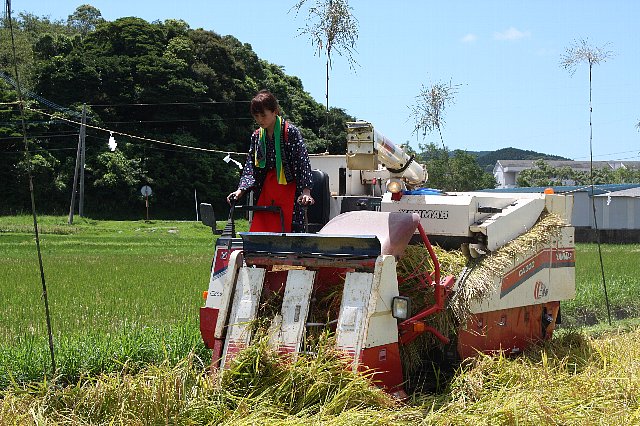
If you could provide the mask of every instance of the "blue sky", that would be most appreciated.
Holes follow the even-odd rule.
[[[640,3],[634,0],[499,1],[349,0],[358,23],[359,36],[354,57],[358,64],[353,71],[344,57],[334,56],[329,89],[329,105],[343,108],[354,117],[372,122],[379,131],[397,144],[409,142],[416,149],[419,143],[440,142],[436,133],[424,137],[413,134],[414,123],[409,110],[423,86],[450,82],[459,86],[454,103],[447,107],[443,132],[444,142],[449,148],[476,151],[514,147],[559,155],[578,160],[589,160],[589,87],[588,64],[579,65],[573,76],[559,65],[562,54],[578,40],[586,38],[593,47],[605,47],[614,56],[593,68],[593,160],[640,160],[640,133],[635,126],[640,120]],[[288,11],[296,0],[258,1],[252,0],[220,1],[79,0],[13,0],[13,14],[24,11],[54,19],[64,19],[85,1],[98,8],[107,21],[133,15],[151,21],[172,18],[183,19],[193,28],[203,28],[223,35],[230,34],[251,45],[259,57],[284,67],[286,72],[301,79],[305,89],[320,103],[325,104],[325,58],[317,55],[308,37],[298,34],[307,16]]]

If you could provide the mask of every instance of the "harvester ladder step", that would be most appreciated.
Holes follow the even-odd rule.
[[[282,320],[276,344],[278,351],[285,353],[296,353],[300,349],[305,330],[309,307],[316,271],[306,270],[289,270],[287,276],[286,286],[284,291],[281,314]]]
[[[242,349],[249,345],[251,339],[250,324],[256,317],[262,291],[266,270],[262,268],[243,267],[239,269],[233,302],[228,324],[228,328],[225,341],[224,351],[221,362],[222,368]]]

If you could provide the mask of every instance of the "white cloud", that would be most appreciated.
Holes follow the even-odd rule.
[[[477,40],[477,36],[474,34],[470,33],[461,38],[461,41],[464,43],[472,43],[476,41]]]
[[[499,40],[518,40],[523,38],[527,38],[531,36],[531,33],[528,31],[523,31],[525,32],[519,30],[514,27],[510,27],[510,28],[502,32],[494,32],[494,39]]]

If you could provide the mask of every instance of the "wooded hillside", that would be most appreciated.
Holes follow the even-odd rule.
[[[227,152],[246,153],[250,133],[255,125],[248,111],[248,102],[259,89],[268,88],[278,97],[286,117],[301,128],[310,152],[344,153],[345,122],[351,119],[339,108],[330,109],[327,128],[326,110],[305,91],[299,78],[285,74],[282,67],[259,59],[250,46],[232,37],[201,29],[191,29],[185,21],[171,20],[150,23],[136,17],[128,17],[109,22],[103,20],[98,10],[90,6],[81,6],[63,23],[21,13],[12,23],[18,59],[19,81],[26,95],[25,123],[31,158],[38,211],[45,213],[66,213],[69,209],[82,105],[87,105],[85,214],[94,217],[140,217],[144,209],[140,188],[147,183],[154,191],[151,201],[154,217],[194,217],[194,191],[200,200],[219,204],[238,183],[239,169],[222,161]],[[9,26],[6,20],[0,29],[0,65],[3,72],[0,82],[0,177],[5,195],[0,200],[0,215],[30,210],[22,134]],[[108,148],[109,131],[113,131],[118,147],[113,152]],[[220,152],[197,151],[175,145],[201,148]],[[243,164],[245,156],[231,155]]]

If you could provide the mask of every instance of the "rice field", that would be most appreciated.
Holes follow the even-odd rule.
[[[602,244],[601,248],[604,270],[604,279],[606,284],[612,321],[629,317],[640,317],[640,244]],[[576,251],[576,279],[577,297],[573,300],[562,304],[563,322],[566,318],[566,325],[591,325],[607,320],[607,309],[604,296],[603,281],[597,244],[577,244]]]
[[[188,222],[107,222],[76,218],[74,225],[69,226],[63,217],[41,217],[40,222],[40,239],[58,366],[69,380],[74,380],[83,372],[120,370],[126,361],[131,369],[168,358],[176,362],[193,350],[202,355],[206,352],[200,338],[197,320],[202,291],[207,289],[213,242],[211,230],[200,223]],[[40,275],[31,217],[0,218],[0,306],[0,389],[13,380],[41,379],[49,361],[47,333]]]
[[[637,317],[640,312],[639,281],[640,245],[602,245],[604,268],[614,327],[596,338],[567,329],[545,347],[533,349],[527,356],[518,358],[483,357],[462,367],[442,394],[415,397],[405,405],[348,385],[328,383],[312,407],[301,403],[290,409],[282,406],[283,398],[273,401],[279,391],[297,395],[282,385],[282,376],[295,381],[287,386],[312,386],[289,370],[279,370],[279,381],[269,381],[269,361],[262,371],[250,373],[266,379],[250,394],[238,389],[237,381],[222,387],[203,374],[208,354],[199,337],[198,316],[202,291],[207,288],[213,244],[211,230],[198,222],[114,222],[76,218],[74,225],[67,225],[65,217],[39,217],[40,238],[58,366],[56,386],[50,385],[52,379],[41,285],[31,216],[0,218],[0,339],[0,424],[207,424],[302,424],[312,423],[341,424],[594,424],[614,424],[625,416],[640,423],[638,364],[640,334],[636,325],[619,332],[617,318]],[[576,258],[577,298],[562,305],[563,327],[603,322],[607,320],[597,248],[594,244],[578,244]],[[270,359],[256,349],[252,361]],[[238,230],[246,229],[246,223],[239,221]],[[596,386],[598,392],[582,395]],[[246,371],[237,377],[251,377]],[[315,366],[323,371],[332,367]]]

